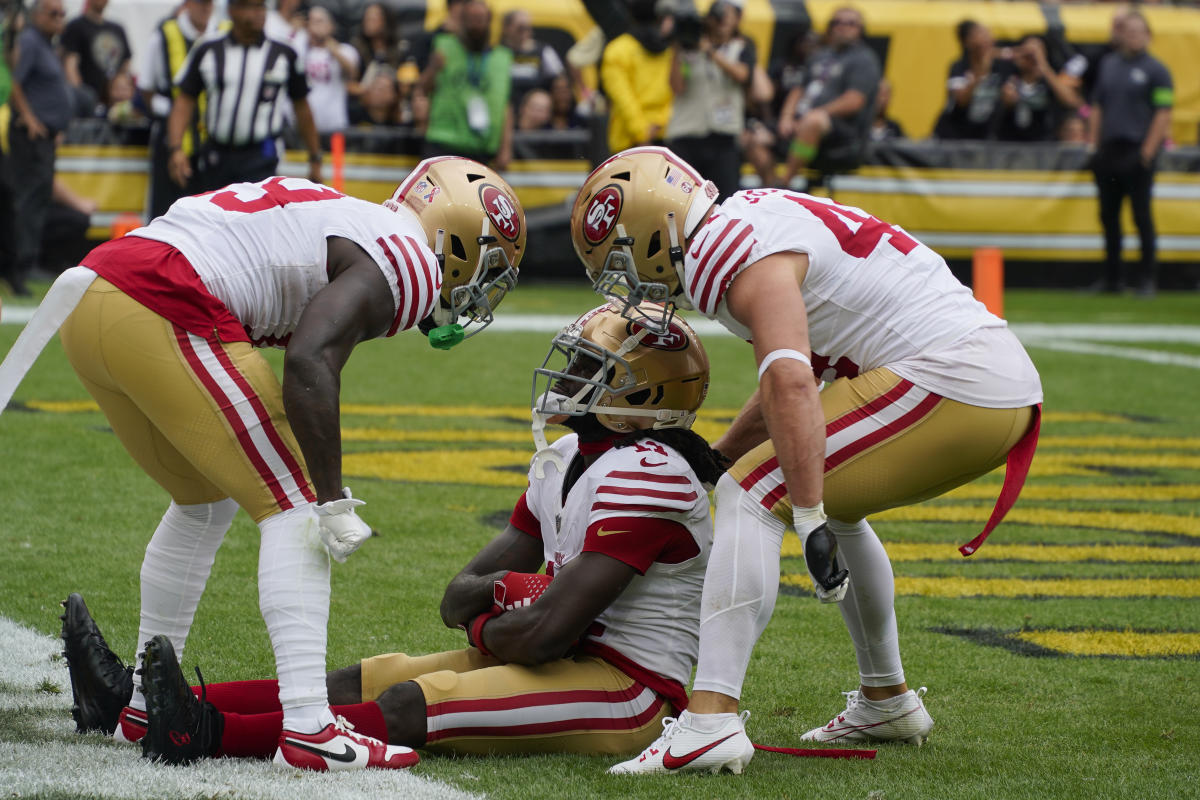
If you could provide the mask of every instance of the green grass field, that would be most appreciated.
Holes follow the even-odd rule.
[[[910,684],[930,687],[926,702],[937,726],[924,748],[882,745],[875,761],[832,761],[759,753],[743,776],[629,780],[604,775],[611,759],[579,757],[423,759],[419,774],[495,798],[577,797],[918,798],[1177,798],[1197,796],[1200,688],[1200,351],[1194,330],[1190,339],[1160,332],[1150,341],[1119,343],[1121,354],[1065,352],[1052,336],[1029,348],[1046,385],[1044,437],[1024,496],[979,554],[964,560],[954,548],[978,532],[999,490],[1000,473],[923,506],[882,514],[874,524],[894,558],[902,651]],[[329,662],[336,667],[377,652],[461,648],[463,634],[442,627],[436,610],[446,581],[497,531],[524,485],[524,466],[532,450],[526,413],[532,368],[542,363],[548,334],[489,332],[450,352],[435,352],[415,333],[359,347],[343,375],[346,480],[367,503],[362,515],[383,534],[345,564],[334,566]],[[54,341],[0,417],[1,552],[0,615],[55,635],[60,600],[81,590],[113,646],[126,658],[134,656],[141,554],[167,502],[167,496],[134,465],[88,400]],[[812,598],[796,544],[790,541],[783,561],[784,587],[772,623],[754,653],[744,697],[752,738],[763,744],[796,746],[799,734],[835,714],[858,677],[840,614]],[[219,553],[183,664],[201,664],[209,681],[271,676],[273,664],[255,593],[257,532],[240,514]],[[1013,323],[1091,323],[1116,331],[1131,325],[1200,325],[1200,295],[1165,293],[1153,301],[1015,290],[1005,300]],[[715,436],[754,384],[750,349],[728,336],[706,339],[715,377],[699,430]],[[575,314],[596,304],[585,289],[522,286],[500,312]],[[24,714],[0,714],[0,743],[53,739]],[[8,352],[19,328],[0,325],[0,353]]]

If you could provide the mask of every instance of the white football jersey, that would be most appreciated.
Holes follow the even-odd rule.
[[[807,314],[814,372],[825,381],[886,367],[923,388],[959,401],[985,407],[1020,407],[1042,401],[1040,378],[1028,355],[1002,319],[993,315],[953,275],[941,257],[897,227],[881,221],[861,210],[790,190],[767,189],[740,191],[721,204],[694,235],[686,254],[682,278],[685,295],[695,308],[709,318],[717,319],[733,333],[749,341],[750,331],[730,315],[724,294],[742,269],[776,252],[805,252],[810,264],[801,288]]]
[[[684,458],[670,448],[648,439],[636,445],[607,451],[573,484],[564,503],[561,498],[564,476],[552,464],[545,464],[545,477],[539,480],[531,468],[525,501],[540,527],[548,569],[558,569],[584,552],[604,552],[629,564],[633,552],[641,548],[641,558],[647,558],[638,527],[661,520],[672,521],[673,539],[653,555],[653,561],[596,620],[603,632],[593,632],[588,639],[613,649],[645,669],[687,686],[698,655],[700,600],[713,533],[707,493]],[[578,452],[575,433],[557,440],[552,446],[569,465]]]
[[[256,344],[285,344],[312,296],[329,282],[326,269],[327,237],[336,236],[352,240],[373,258],[390,287],[396,315],[389,334],[412,327],[432,311],[441,289],[442,273],[417,218],[402,206],[399,212],[342,194],[330,188],[301,179],[277,176],[258,183],[237,183],[215,192],[181,198],[162,216],[129,234],[166,243],[178,249],[188,260],[209,292],[223,302]]]

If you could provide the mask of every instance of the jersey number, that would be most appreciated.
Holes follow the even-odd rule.
[[[285,206],[290,203],[319,201],[344,197],[342,193],[328,187],[316,186],[309,188],[289,188],[281,184],[285,177],[277,176],[259,185],[263,194],[256,198],[248,200],[239,197],[237,193],[231,190],[222,191],[212,194],[209,201],[228,211],[250,213]]]
[[[902,254],[907,255],[918,245],[917,241],[898,229],[870,215],[863,216],[841,205],[821,203],[810,198],[792,193],[784,193],[783,197],[805,208],[818,218],[836,238],[845,254],[864,259],[873,252],[884,234],[889,234],[888,243]],[[748,190],[742,193],[750,203],[757,203],[762,197],[781,191],[776,189]],[[846,219],[856,222],[858,227],[852,230]]]

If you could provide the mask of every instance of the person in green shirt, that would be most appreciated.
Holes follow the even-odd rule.
[[[443,33],[436,36],[432,46],[433,54],[422,78],[423,87],[430,98],[430,111],[423,156],[460,155],[491,163],[498,169],[504,169],[511,159],[512,115],[510,104],[512,53],[507,47],[490,44],[491,12],[484,0],[468,0],[463,8],[461,29],[456,33]]]

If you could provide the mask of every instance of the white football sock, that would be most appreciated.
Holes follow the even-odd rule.
[[[739,716],[735,713],[695,714],[685,709],[678,717],[680,724],[691,729],[706,733],[711,733],[720,729],[728,722]]]
[[[283,728],[302,733],[316,733],[335,719],[328,707],[326,684],[326,648],[330,593],[330,559],[318,532],[318,525],[312,505],[308,504],[271,516],[260,523],[261,539],[258,577],[260,606],[275,654],[280,700],[284,713]]]
[[[889,558],[879,538],[865,519],[853,524],[828,519],[828,528],[837,537],[839,565],[850,571],[850,588],[839,606],[854,645],[862,685],[869,687],[893,686],[905,682],[898,642],[898,633],[894,605],[894,577]]]
[[[229,498],[212,504],[180,505],[171,503],[147,546],[140,574],[141,598],[140,624],[137,643],[137,667],[133,677],[134,691],[129,705],[144,712],[146,707],[141,688],[141,653],[146,643],[156,635],[166,635],[171,641],[177,655],[181,659],[194,616],[217,552],[238,508],[238,504]]]
[[[749,496],[733,478],[726,474],[721,477],[716,488],[715,538],[707,569],[702,598],[698,668],[692,689],[716,692],[739,699],[752,649],[771,618],[778,592],[780,551],[786,525]]]

